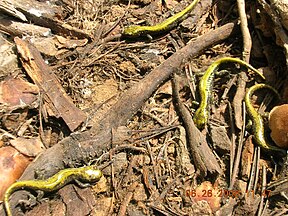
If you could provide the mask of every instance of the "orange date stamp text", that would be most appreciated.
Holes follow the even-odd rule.
[[[235,198],[240,198],[244,196],[250,196],[254,197],[256,194],[254,190],[248,191],[246,189],[245,193],[239,190],[218,189],[209,189],[205,190],[205,189],[200,190],[192,189],[186,189],[185,194],[186,192],[186,196],[193,198],[198,197],[221,197],[230,198],[228,197]],[[265,190],[261,193],[258,194],[266,198],[269,197],[270,197],[271,191],[272,190]]]

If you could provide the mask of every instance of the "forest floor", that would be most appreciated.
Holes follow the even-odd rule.
[[[287,196],[286,157],[280,152],[262,149],[253,138],[253,131],[246,126],[249,119],[243,99],[248,88],[263,81],[255,74],[242,65],[227,61],[214,70],[223,72],[208,80],[204,87],[199,85],[204,73],[215,61],[225,57],[242,59],[257,68],[266,78],[265,82],[274,87],[281,93],[281,101],[264,89],[256,92],[252,99],[253,106],[263,115],[277,104],[288,102],[287,69],[285,53],[275,32],[275,22],[267,10],[268,4],[261,0],[255,1],[245,0],[248,32],[244,33],[239,23],[245,23],[242,16],[240,21],[237,1],[224,1],[200,0],[195,7],[170,29],[128,37],[123,34],[123,29],[130,25],[152,26],[158,24],[186,8],[192,1],[115,0],[111,1],[101,0],[20,1],[12,0],[6,8],[0,7],[3,12],[0,22],[0,57],[1,97],[0,198],[11,184],[17,180],[46,179],[64,168],[79,167],[94,164],[103,171],[103,177],[90,187],[83,188],[72,182],[59,190],[47,193],[36,201],[28,199],[32,195],[23,189],[11,195],[10,203],[13,214],[38,215],[225,215],[286,215],[288,210]],[[207,108],[208,121],[204,128],[197,129],[192,119],[199,106],[201,88],[210,93]],[[270,143],[268,124],[265,120],[265,133]],[[0,215],[4,215],[3,204],[0,208]]]

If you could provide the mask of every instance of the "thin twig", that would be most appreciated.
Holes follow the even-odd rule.
[[[242,133],[240,133],[240,138],[238,146],[237,151],[235,158],[235,160],[233,168],[232,176],[229,188],[229,190],[232,190],[234,185],[239,168],[240,161],[241,155],[243,144],[244,134],[245,128],[245,124],[243,124]],[[245,109],[245,102],[243,102],[243,119],[244,123],[246,118],[245,119],[246,114]]]
[[[148,141],[146,141],[147,150],[148,150],[150,157],[154,172],[156,182],[157,188],[160,188],[161,183],[160,182],[160,178],[159,180],[157,165],[154,159],[152,149]]]
[[[245,11],[245,0],[237,0],[237,4],[238,8],[239,16],[241,24],[240,23],[243,40],[243,51],[242,56],[243,54],[243,60],[249,63],[250,55],[252,44],[251,36],[249,30],[248,26],[247,15]]]
[[[256,160],[257,156],[255,155],[257,154],[256,149],[254,149],[253,160],[251,167],[250,176],[249,175],[249,180],[247,188],[247,190],[250,194],[252,188],[253,182],[254,184],[255,174],[255,170],[256,166],[255,168]]]
[[[230,176],[230,183],[228,184],[232,185],[232,179],[234,166],[235,154],[235,148],[236,150],[235,143],[236,138],[235,125],[233,119],[232,109],[231,104],[232,103],[228,102],[229,114],[230,119],[229,117],[231,128],[231,138],[230,155]]]
[[[266,190],[267,180],[266,178],[267,172],[265,165],[263,165],[262,168],[262,182],[261,195],[261,199],[258,210],[257,216],[259,216],[263,215],[264,211],[264,195]]]
[[[258,179],[259,179],[259,175],[260,167],[259,169],[260,164],[259,166],[260,160],[260,156],[261,150],[259,146],[256,148],[256,162],[255,167],[256,165],[255,170],[255,178],[253,187],[253,191],[256,191]]]
[[[245,10],[245,0],[237,0],[237,3],[241,25],[241,30],[243,38],[243,50],[242,55],[245,62],[249,63],[250,55],[252,44],[251,36],[249,31],[248,26],[247,18]],[[235,123],[238,128],[241,129],[241,124],[242,126],[243,122],[241,118],[241,103],[239,103],[240,99],[242,101],[244,97],[245,93],[246,81],[248,79],[247,74],[243,72],[239,74],[239,76],[238,87],[234,98],[233,103],[235,111]]]
[[[124,198],[120,207],[118,214],[118,216],[125,216],[126,214],[126,212],[128,205],[130,202],[133,196],[133,194],[135,190],[138,185],[138,182],[136,181],[128,188],[128,192]]]

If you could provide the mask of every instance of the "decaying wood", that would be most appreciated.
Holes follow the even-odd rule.
[[[278,12],[280,16],[280,20],[285,29],[288,30],[288,1],[284,0],[271,0],[271,5],[274,10]]]
[[[45,178],[49,177],[65,167],[64,165],[76,166],[83,161],[86,162],[100,155],[110,149],[111,145],[111,130],[125,124],[141,107],[154,91],[187,61],[199,54],[205,49],[216,43],[222,41],[227,38],[232,34],[235,27],[235,23],[229,23],[225,25],[209,32],[199,37],[172,55],[158,67],[149,73],[146,77],[126,91],[114,106],[113,105],[107,115],[89,130],[82,133],[73,134],[47,150],[38,157],[25,171],[20,180],[33,179],[35,171],[36,170]],[[14,210],[18,200],[23,199],[23,192],[20,191],[13,194],[10,203]]]
[[[13,4],[12,4],[10,0],[9,1],[5,0],[0,0],[0,11],[1,11],[7,14],[12,15],[12,16],[17,18],[23,21],[27,21],[27,20],[24,14],[23,14],[15,8]]]
[[[93,192],[87,188],[82,189],[73,185],[67,185],[67,189],[61,189],[59,192],[64,203],[66,207],[63,212],[62,214],[65,215],[75,215],[75,211],[79,215],[89,215],[95,205],[95,197],[93,196]],[[59,212],[56,213],[59,215]]]
[[[18,50],[22,64],[28,74],[33,81],[39,88],[41,92],[44,96],[45,105],[47,105],[49,114],[63,119],[71,131],[74,131],[81,123],[85,121],[86,117],[85,113],[83,112],[74,105],[72,99],[68,96],[55,76],[52,71],[42,58],[40,52],[32,45],[26,41],[21,40],[21,39],[17,37],[13,40],[15,40],[16,46]]]
[[[270,16],[273,23],[274,24],[273,29],[277,38],[276,42],[281,46],[284,48],[286,57],[286,65],[288,68],[288,36],[283,27],[277,13],[271,7],[266,1],[262,0],[258,0],[258,1],[268,15]],[[279,11],[279,8],[278,9]]]
[[[19,37],[30,35],[28,36],[48,36],[50,33],[51,35],[51,30],[48,28],[43,27],[21,22],[18,22],[10,18],[0,18],[0,31],[4,32],[14,37],[16,36],[20,36]]]
[[[173,96],[175,100],[175,105],[177,108],[185,126],[188,141],[187,144],[193,158],[194,163],[199,176],[203,178],[209,173],[214,175],[216,174],[223,173],[218,162],[207,143],[206,138],[202,133],[198,130],[193,121],[190,113],[184,105],[181,100],[179,94],[179,79],[175,73],[172,80],[173,92]]]
[[[9,7],[13,9],[18,12],[18,17],[22,15],[22,21],[24,18],[33,23],[37,25],[49,28],[56,34],[61,35],[70,36],[80,38],[90,38],[90,36],[79,29],[68,25],[59,20],[56,16],[61,16],[61,10],[55,5],[47,7],[46,1],[42,2],[34,0],[9,0]],[[4,0],[0,0],[0,6],[2,2],[7,2]]]

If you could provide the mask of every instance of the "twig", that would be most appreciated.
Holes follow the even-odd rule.
[[[179,79],[175,73],[172,80],[173,97],[175,100],[175,106],[179,112],[179,114],[183,121],[184,126],[186,130],[187,138],[187,144],[190,151],[198,173],[199,177],[202,178],[206,176],[207,172],[212,173],[220,173],[222,172],[219,164],[208,145],[204,136],[196,127],[188,110],[184,105],[180,99],[179,92]]]
[[[245,0],[237,0],[238,12],[239,12],[240,24],[243,40],[243,51],[242,56],[243,54],[243,60],[249,63],[250,55],[252,44],[251,36],[249,31],[247,17],[245,10]]]
[[[229,187],[229,190],[232,190],[234,185],[239,168],[240,161],[241,155],[243,144],[244,134],[245,128],[245,124],[243,124],[242,133],[240,134],[240,138],[238,146],[237,151],[235,158],[235,160],[233,168],[232,176]],[[245,109],[245,103],[243,103],[243,119],[245,123],[245,118],[246,114]]]
[[[146,149],[142,147],[140,147],[132,146],[130,143],[129,145],[125,145],[117,146],[116,147],[112,149],[108,152],[103,153],[97,160],[97,161],[99,164],[105,160],[109,159],[110,155],[114,155],[120,152],[125,151],[134,151],[139,152],[143,154],[147,153]],[[113,156],[112,159],[113,161]]]
[[[231,128],[231,138],[230,155],[230,165],[229,174],[230,180],[229,178],[230,183],[228,184],[232,185],[232,179],[235,156],[235,149],[236,151],[235,142],[236,138],[235,125],[233,120],[233,116],[231,104],[232,103],[228,102],[229,113],[229,117]]]
[[[160,183],[161,185],[160,180],[158,174],[158,170],[157,165],[154,159],[152,149],[148,141],[147,140],[146,144],[150,157],[152,165],[154,172],[156,183],[158,190],[160,187]]]
[[[257,216],[259,216],[264,215],[264,211],[265,209],[263,205],[264,203],[264,197],[266,189],[267,181],[266,177],[267,173],[266,167],[264,164],[262,167],[262,182],[261,195],[261,199],[258,210]]]
[[[245,10],[245,0],[237,0],[238,11],[241,24],[240,23],[243,40],[243,50],[242,54],[243,56],[243,60],[249,63],[250,55],[252,44],[251,36],[249,31],[248,26],[247,18]],[[233,103],[235,111],[235,123],[238,128],[241,129],[241,126],[243,123],[241,116],[242,111],[241,108],[241,103],[243,100],[245,94],[246,80],[248,79],[247,74],[243,72],[239,74],[239,76],[238,87],[234,98]]]
[[[128,189],[128,192],[124,198],[120,207],[118,214],[118,216],[125,216],[126,214],[126,210],[133,196],[133,194],[135,190],[138,185],[138,182],[134,182]]]
[[[255,171],[255,178],[253,187],[253,191],[256,191],[258,181],[259,177],[260,167],[259,169],[260,163],[260,158],[261,150],[259,146],[256,149],[256,156],[255,154],[256,158]]]
[[[254,148],[253,161],[252,165],[251,165],[252,167],[250,173],[249,180],[247,188],[248,193],[250,194],[251,192],[254,193],[253,188],[254,190],[253,184],[254,186],[256,171],[257,167],[256,163],[257,165],[257,148]]]

